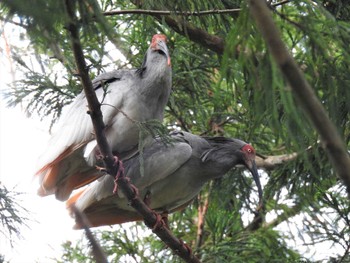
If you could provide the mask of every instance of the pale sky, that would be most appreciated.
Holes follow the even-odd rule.
[[[72,228],[74,221],[69,217],[65,208],[65,204],[54,199],[53,197],[41,198],[36,195],[37,183],[32,181],[35,170],[38,157],[42,152],[48,137],[48,123],[42,123],[38,120],[30,119],[26,118],[20,107],[9,109],[7,108],[2,95],[0,95],[0,180],[10,191],[14,186],[16,191],[27,193],[21,196],[20,204],[31,212],[28,215],[30,219],[29,223],[30,229],[23,227],[21,231],[23,239],[15,239],[14,248],[12,248],[6,240],[0,237],[0,253],[5,255],[5,259],[11,262],[50,262],[49,258],[60,254],[61,245],[65,240],[76,239],[81,235],[81,231],[73,231]],[[12,82],[12,77],[10,73],[10,64],[5,52],[5,44],[2,37],[0,39],[0,92],[9,87],[5,84]],[[10,38],[16,37],[11,30]]]

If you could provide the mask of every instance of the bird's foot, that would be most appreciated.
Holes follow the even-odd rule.
[[[116,156],[114,156],[115,160],[115,164],[118,165],[118,170],[116,176],[114,178],[114,186],[113,193],[116,194],[118,190],[118,184],[117,182],[120,176],[124,176],[124,166],[122,161]]]
[[[152,232],[156,231],[158,229],[162,229],[165,225],[165,224],[161,216],[157,212],[153,211],[154,214],[156,218],[156,221],[153,226],[150,226],[150,225],[146,223],[146,226],[147,224],[150,229],[151,227]]]
[[[150,191],[147,191],[147,192],[144,197],[143,202],[149,207],[151,203],[151,195]]]
[[[102,172],[106,173],[107,171],[108,170],[104,167],[99,166],[95,165],[95,168],[100,172]]]
[[[170,230],[169,226],[168,213],[167,211],[161,213],[161,218],[163,221],[166,228]]]
[[[181,245],[187,250],[189,255],[192,255],[192,249],[181,239],[179,239]]]
[[[129,205],[131,205],[131,203],[139,197],[139,191],[137,187],[130,182],[130,178],[126,177],[124,179],[129,182],[129,184],[132,189],[133,193],[133,197],[132,197],[130,201],[129,199]]]

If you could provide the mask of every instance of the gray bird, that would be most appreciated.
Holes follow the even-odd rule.
[[[142,66],[138,69],[113,71],[99,75],[92,83],[101,104],[101,109],[103,116],[103,120],[106,126],[105,133],[113,152],[117,157],[122,158],[136,151],[139,140],[139,128],[138,123],[156,119],[162,122],[164,112],[171,90],[172,73],[169,53],[166,43],[166,36],[157,33],[153,38],[145,56]],[[64,201],[68,199],[73,189],[80,187],[96,179],[100,174],[91,169],[100,155],[98,147],[94,137],[93,127],[90,117],[87,113],[87,103],[83,92],[77,97],[59,123],[57,132],[52,135],[47,148],[41,157],[39,163],[39,168],[36,174],[39,180],[40,186],[38,194],[42,196],[55,194],[57,199]]]
[[[212,179],[222,176],[237,164],[243,164],[252,174],[258,189],[260,204],[262,206],[262,190],[255,162],[255,151],[252,146],[240,140],[221,137],[201,137],[185,132],[171,133],[172,143],[167,145],[161,140],[157,139],[149,146],[145,148],[142,157],[137,155],[124,162],[125,175],[130,178],[130,182],[138,188],[140,197],[154,210],[160,213],[167,214],[183,208],[188,205],[199,192],[205,183]],[[93,227],[105,225],[119,224],[143,219],[129,204],[125,196],[119,191],[113,195],[114,180],[111,176],[106,175],[99,180],[72,196],[67,202],[67,207],[74,205],[84,213]],[[140,158],[143,158],[143,176],[140,171]],[[74,228],[81,228],[77,224]]]

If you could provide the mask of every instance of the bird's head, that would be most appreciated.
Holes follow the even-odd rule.
[[[262,204],[262,200],[263,194],[261,185],[255,161],[256,152],[254,148],[250,145],[249,144],[245,144],[244,146],[240,148],[241,153],[244,165],[249,169],[253,176],[253,178],[257,186],[258,190],[259,199],[259,203]]]
[[[171,66],[171,61],[168,49],[166,44],[167,40],[166,36],[162,34],[155,34],[152,39],[151,44],[150,46],[153,51],[158,52],[166,56],[168,66]]]

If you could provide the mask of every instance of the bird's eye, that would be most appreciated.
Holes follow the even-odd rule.
[[[242,151],[247,154],[255,154],[255,151],[253,147],[248,144],[247,143],[244,147],[243,145]]]

